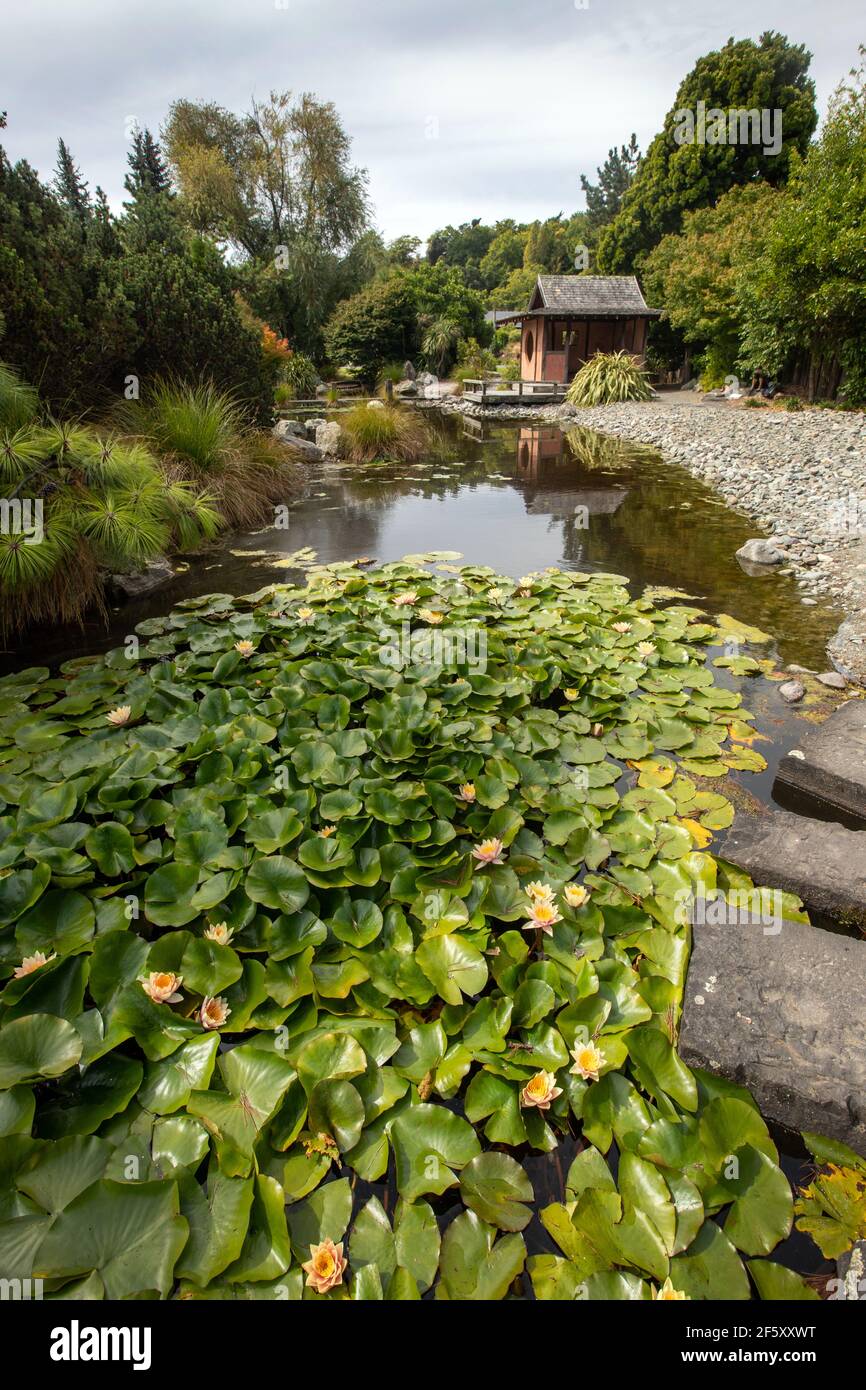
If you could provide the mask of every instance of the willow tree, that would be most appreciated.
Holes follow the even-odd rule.
[[[241,254],[243,289],[256,310],[298,346],[309,347],[334,304],[342,262],[368,225],[367,174],[351,162],[351,143],[334,106],[307,93],[271,92],[267,103],[255,102],[240,116],[212,103],[177,101],[171,107],[162,137],[187,217],[197,230],[222,242]]]

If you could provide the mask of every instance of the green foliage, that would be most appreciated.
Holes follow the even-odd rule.
[[[169,477],[209,490],[226,522],[236,527],[258,524],[273,517],[274,503],[285,503],[298,487],[297,463],[291,449],[267,434],[249,427],[236,398],[209,381],[192,384],[159,378],[139,402],[131,402],[116,410],[115,418],[125,433],[141,441],[159,457]]]
[[[863,233],[863,209],[866,202],[866,68],[862,65],[836,92],[818,139],[803,160],[794,162],[790,183],[780,197],[766,229],[762,256],[744,265],[739,284],[745,322],[741,350],[743,360],[760,363],[777,376],[793,358],[811,357],[810,395],[826,395],[835,389],[840,364],[845,373],[845,398],[848,404],[866,404],[866,244]]]
[[[806,76],[810,56],[802,45],[793,45],[783,36],[772,32],[763,34],[759,41],[730,39],[723,48],[702,57],[681,84],[661,131],[652,141],[614,220],[602,230],[598,243],[598,272],[604,274],[641,273],[645,257],[666,234],[679,232],[685,212],[714,205],[732,186],[762,180],[776,187],[786,182],[796,152],[805,153],[817,122],[813,81]],[[697,112],[697,102],[704,101],[706,109],[776,111],[776,131],[781,121],[781,146],[778,153],[765,153],[763,144],[678,142],[678,112]]]
[[[598,182],[592,185],[585,175],[581,175],[581,187],[586,199],[586,228],[588,239],[595,241],[600,230],[614,219],[618,212],[625,194],[632,184],[640,166],[641,157],[635,134],[633,132],[628,143],[609,149],[607,158],[602,166],[596,169]]]
[[[674,1046],[689,952],[683,900],[742,888],[701,845],[719,806],[690,776],[739,764],[729,734],[738,695],[713,685],[704,644],[725,634],[693,608],[630,598],[619,577],[552,570],[516,583],[481,566],[431,570],[434,553],[365,572],[348,562],[312,571],[307,588],[270,587],[244,599],[205,595],[138,626],[140,650],[20,672],[0,680],[0,796],[5,826],[0,903],[5,985],[0,996],[0,1126],[8,1137],[0,1239],[3,1269],[46,1280],[64,1297],[315,1298],[496,1300],[533,1293],[539,1298],[649,1298],[662,1283],[693,1298],[740,1299],[803,1287],[764,1259],[791,1230],[792,1198],[766,1125],[743,1089],[682,1065]],[[325,1294],[304,1285],[312,1248],[335,1242],[338,1278]],[[549,935],[527,925],[539,882],[556,908]],[[542,1199],[533,1177],[546,1153],[559,1161],[558,1191]],[[559,1252],[527,1256],[528,1225],[540,1222]],[[383,634],[410,623],[410,650],[383,651]],[[445,1224],[439,1194],[464,1209]],[[127,705],[129,720],[112,728],[106,712]],[[648,762],[663,748],[665,789]],[[472,852],[495,839],[497,865]],[[589,1076],[571,1061],[591,1045]],[[625,791],[626,762],[640,775]]]
[[[315,365],[310,358],[299,352],[293,352],[282,368],[283,383],[287,386],[294,397],[299,399],[312,398],[315,394],[319,379],[319,374]]]
[[[173,545],[190,546],[215,535],[221,522],[211,495],[186,481],[166,478],[153,455],[143,448],[79,425],[51,423],[46,427],[27,426],[0,432],[0,489],[7,509],[26,504],[31,510],[22,516],[29,524],[5,529],[0,539],[0,620],[4,628],[22,628],[35,621],[78,621],[89,606],[102,604],[105,572],[135,570]]]
[[[0,362],[0,427],[11,434],[33,423],[37,417],[39,410],[39,398],[35,389],[23,381],[17,372],[6,364]]]
[[[644,279],[649,301],[663,306],[667,320],[692,344],[709,344],[712,354],[713,378],[732,372],[738,363],[745,324],[741,282],[744,269],[761,261],[768,228],[784,195],[763,182],[735,187],[721,197],[715,207],[696,210],[685,215],[681,234],[666,235],[645,260]]]
[[[623,351],[611,353],[597,353],[582,366],[571,382],[566,397],[570,403],[579,406],[592,406],[630,400],[639,401],[650,399],[652,393],[646,374],[631,355]]]
[[[432,320],[425,329],[421,347],[428,369],[440,376],[446,375],[455,361],[457,350],[461,335],[460,325],[453,318],[439,317]]]
[[[147,132],[135,134],[128,185],[132,194],[123,219],[113,220],[100,189],[92,201],[68,151],[63,145],[55,190],[43,185],[25,161],[12,165],[0,149],[0,315],[5,322],[3,354],[28,379],[37,383],[48,406],[59,412],[103,407],[107,396],[121,399],[133,376],[144,382],[162,373],[194,378],[204,374],[235,390],[255,414],[271,407],[275,370],[264,360],[258,335],[244,325],[235,302],[232,277],[215,248],[190,236],[181,217],[177,200],[167,190],[158,147]]]
[[[382,409],[364,404],[355,407],[342,416],[341,425],[344,434],[346,455],[354,462],[370,462],[381,459],[417,459],[424,453],[426,434],[422,419],[397,406]]]

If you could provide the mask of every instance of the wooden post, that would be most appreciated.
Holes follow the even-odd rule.
[[[387,379],[385,384],[386,392],[386,398],[389,403],[393,401],[393,397],[394,389],[392,380]]]
[[[486,399],[486,392],[487,384],[486,379],[482,379],[481,384],[481,395],[482,399],[481,402],[483,406]]]

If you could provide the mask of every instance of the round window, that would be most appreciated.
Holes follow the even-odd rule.
[[[526,342],[526,353],[528,361],[532,361],[534,353],[534,336],[532,330],[530,330],[527,335]]]

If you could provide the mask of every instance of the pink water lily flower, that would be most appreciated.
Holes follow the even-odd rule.
[[[521,1092],[520,1101],[521,1106],[527,1108],[533,1107],[543,1110],[549,1109],[551,1102],[562,1093],[562,1088],[557,1087],[555,1083],[555,1074],[547,1071],[539,1071],[526,1085]]]
[[[622,634],[630,633],[632,629],[631,623],[623,621],[612,623],[612,629],[616,632]]]
[[[224,1025],[231,1011],[226,999],[221,996],[217,997],[205,996],[198,1012],[199,1020],[205,1030],[215,1030]]]
[[[152,972],[146,977],[140,977],[139,981],[146,994],[156,1003],[179,1003],[184,996],[179,992],[183,977],[170,972]]]
[[[458,799],[468,804],[474,803],[476,799],[476,789],[474,783],[470,782],[461,784],[458,794]]]
[[[107,720],[113,727],[120,727],[126,724],[130,720],[131,714],[131,706],[125,705],[111,710],[105,715]]]
[[[551,901],[543,898],[536,898],[533,902],[530,912],[530,920],[524,924],[523,930],[540,930],[546,935],[553,935],[553,926],[562,919],[559,911]]]
[[[554,891],[549,884],[544,883],[540,881],[532,881],[526,885],[525,890],[528,897],[533,901],[540,900],[548,902],[552,902],[554,895]]]
[[[228,945],[234,934],[234,929],[228,927],[227,923],[224,922],[213,925],[209,925],[204,932],[204,937],[217,943],[217,944]]]
[[[14,978],[19,979],[29,975],[57,957],[57,953],[53,952],[48,957],[42,951],[37,951],[33,955],[24,957],[20,966],[16,967],[13,973]]]
[[[604,1061],[603,1055],[594,1043],[590,1042],[582,1044],[578,1044],[570,1053],[575,1064],[569,1069],[572,1074],[578,1075],[585,1080],[597,1081],[599,1077],[599,1071]]]
[[[401,606],[412,605],[416,603],[418,598],[417,592],[413,591],[409,591],[396,595],[393,600],[394,606]]]
[[[302,1268],[307,1275],[306,1285],[314,1289],[316,1293],[325,1294],[332,1288],[340,1285],[348,1262],[343,1253],[343,1243],[335,1244],[330,1238],[320,1244],[310,1247],[310,1260],[301,1264]]]
[[[483,841],[474,847],[472,851],[472,857],[482,865],[498,865],[503,863],[503,842],[498,838],[494,837]]]

